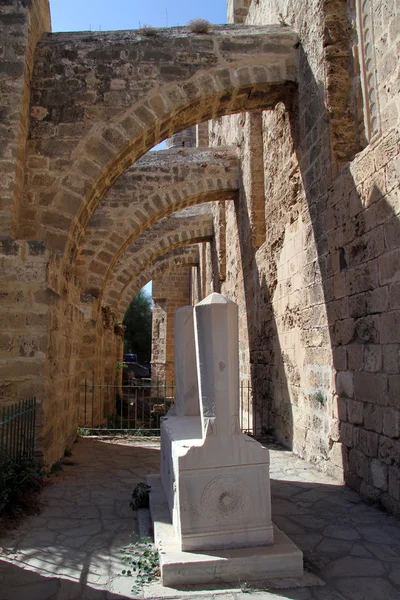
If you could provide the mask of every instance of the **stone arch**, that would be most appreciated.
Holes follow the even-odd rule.
[[[198,266],[199,262],[199,250],[197,245],[174,249],[163,255],[155,258],[138,276],[125,290],[124,294],[118,307],[117,317],[122,320],[126,310],[133,297],[137,294],[144,285],[156,277],[173,269],[177,269],[184,266]]]
[[[136,241],[124,255],[124,260],[119,263],[120,268],[114,271],[103,297],[104,303],[111,306],[117,306],[127,287],[131,285],[135,278],[156,258],[175,248],[179,248],[183,246],[210,240],[213,234],[213,219],[211,214],[196,214],[192,210],[190,216],[185,216],[185,210],[159,221],[138,237]]]
[[[239,168],[236,154],[224,148],[216,149],[195,149],[150,153],[141,159],[118,180],[102,200],[88,227],[85,243],[78,257],[76,274],[80,277],[83,291],[96,297],[100,296],[114,270],[121,266],[122,257],[125,261],[127,251],[139,235],[161,218],[185,207],[206,202],[235,198],[239,185]]]
[[[103,195],[122,173],[150,148],[176,131],[210,118],[256,108],[272,108],[279,102],[290,103],[296,80],[294,47],[297,43],[297,35],[287,27],[275,26],[258,28],[217,26],[211,35],[197,36],[184,29],[162,30],[156,38],[149,39],[137,32],[50,34],[44,37],[38,46],[31,98],[32,120],[25,207],[21,213],[20,232],[21,237],[43,237],[49,247],[65,255],[65,264],[72,265],[89,221]]]

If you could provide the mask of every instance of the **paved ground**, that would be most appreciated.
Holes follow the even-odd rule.
[[[131,594],[131,580],[122,576],[122,547],[138,539],[138,517],[129,507],[131,489],[149,473],[158,471],[159,452],[157,447],[130,446],[83,438],[75,447],[70,463],[43,493],[43,509],[40,515],[31,517],[11,535],[6,538],[0,536],[0,600],[123,600],[127,598],[176,598],[231,600],[400,600],[400,525],[383,513],[362,503],[356,494],[316,471],[313,467],[284,450],[276,448],[271,450],[271,470],[274,520],[304,552],[306,569],[304,579],[265,583],[262,590],[248,589],[245,581],[233,589],[219,588],[204,589],[186,588],[181,590],[165,588],[156,582],[140,593]]]

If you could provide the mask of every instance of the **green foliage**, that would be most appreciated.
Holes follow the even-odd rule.
[[[326,395],[323,391],[319,390],[315,395],[314,397],[316,402],[323,406],[324,404],[325,406],[326,400],[327,400]]]
[[[120,361],[117,361],[116,366],[116,367],[118,370],[123,369],[128,367],[129,366],[125,363]]]
[[[133,593],[138,594],[145,585],[150,583],[159,577],[160,573],[159,560],[159,555],[152,542],[149,538],[144,538],[138,542],[130,545],[124,549],[126,554],[122,558],[123,562],[126,563],[128,568],[123,570],[121,574],[135,578],[134,584],[132,590]]]
[[[45,476],[45,472],[42,466],[31,458],[23,458],[19,461],[11,458],[7,459],[0,453],[0,507],[6,505],[15,503],[26,493],[31,490],[38,491],[41,487]]]
[[[90,436],[91,434],[90,430],[83,428],[78,428],[77,431],[77,435],[83,437]]]
[[[138,362],[149,362],[151,358],[152,317],[151,299],[142,289],[135,297],[130,304],[125,314],[124,321],[125,330],[124,347],[125,352],[138,354]]]
[[[134,511],[140,508],[149,508],[149,500],[150,486],[144,483],[138,483],[134,488],[132,495],[132,499],[130,505]]]

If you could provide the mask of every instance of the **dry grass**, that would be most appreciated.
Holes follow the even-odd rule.
[[[157,28],[154,27],[150,25],[142,25],[144,26],[140,27],[138,31],[141,35],[149,37],[156,36],[157,34]]]
[[[196,18],[189,21],[188,26],[191,32],[199,34],[208,34],[211,30],[211,23],[208,21],[204,19],[200,18]]]

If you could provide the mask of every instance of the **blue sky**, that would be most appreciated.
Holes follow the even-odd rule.
[[[100,30],[136,29],[144,25],[151,25],[158,27],[186,25],[190,19],[198,17],[204,18],[213,23],[226,23],[226,0],[200,0],[199,2],[191,0],[64,0],[50,0],[53,31]]]
[[[136,29],[144,25],[150,25],[158,27],[186,25],[190,19],[200,17],[206,19],[215,24],[226,23],[226,0],[200,0],[200,2],[188,0],[68,0],[50,0],[53,31],[68,31]],[[145,287],[145,291],[151,295],[151,281]],[[166,142],[162,142],[157,148],[164,148]]]

